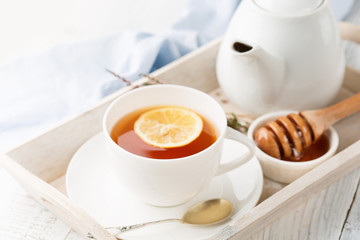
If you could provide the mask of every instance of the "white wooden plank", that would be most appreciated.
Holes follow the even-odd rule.
[[[357,192],[355,197],[352,202],[350,211],[349,212],[345,223],[343,229],[340,239],[341,240],[356,240],[360,239],[360,184],[358,184]]]
[[[326,239],[337,239],[341,234],[343,223],[346,217],[347,211],[352,203],[352,197],[357,188],[357,183],[360,178],[360,169],[355,170],[355,171],[333,184],[328,188],[312,196],[307,200],[292,210],[252,236],[247,239],[251,240],[264,239],[270,240],[289,239],[307,239],[311,240]],[[349,236],[357,236],[356,234],[350,233]],[[242,239],[238,238],[234,237],[233,239]],[[357,221],[360,219],[358,215]]]
[[[84,239],[80,237],[80,235],[73,231],[70,231],[64,240],[81,240]]]
[[[320,211],[319,214],[319,222],[312,225],[311,234],[312,232],[313,239],[330,239],[332,238],[337,239],[341,234],[342,228],[352,201],[360,176],[360,172],[358,168],[357,170],[348,175],[344,178],[329,187],[326,191],[323,201],[321,201],[321,206],[319,206]]]
[[[64,240],[71,230],[69,226],[62,221],[54,214],[38,203],[23,190],[18,184],[4,169],[0,168],[0,187],[1,191],[0,204],[0,239],[3,240],[18,240],[16,239],[37,240],[41,239],[46,240]],[[81,239],[78,234],[79,239]]]

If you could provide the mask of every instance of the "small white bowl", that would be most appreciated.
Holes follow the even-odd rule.
[[[320,164],[334,155],[338,147],[339,143],[339,138],[336,130],[331,126],[325,133],[329,140],[330,145],[329,149],[325,154],[320,157],[313,160],[302,162],[291,162],[282,160],[272,157],[265,153],[256,146],[256,155],[260,162],[265,176],[273,180],[284,183],[290,183],[300,177],[307,172]],[[298,113],[295,111],[280,111],[266,114],[259,117],[250,125],[248,132],[248,137],[254,141],[254,137],[255,133],[259,128],[264,126],[268,122],[276,119],[281,116],[285,116],[293,112]]]

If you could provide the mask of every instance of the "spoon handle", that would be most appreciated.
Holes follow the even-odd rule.
[[[168,222],[179,222],[183,223],[184,222],[180,219],[162,219],[164,220],[160,220],[143,223],[131,225],[114,227],[110,227],[104,228],[108,230],[115,236],[121,233],[127,232],[133,230],[147,226],[159,223]]]

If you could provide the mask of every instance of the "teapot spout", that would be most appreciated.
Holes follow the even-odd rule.
[[[246,53],[252,50],[253,48],[254,47],[245,43],[236,41],[237,42],[234,42],[232,47],[234,52],[241,53]]]
[[[268,52],[258,45],[246,43],[241,41],[234,41],[231,47],[234,62],[237,62],[236,66],[241,68],[242,76],[249,76],[252,81],[258,86],[257,88],[259,96],[262,96],[264,102],[271,104],[275,104],[278,99],[278,94],[283,88],[285,69],[285,61],[280,57],[274,55]]]
[[[235,41],[232,46],[232,50],[234,57],[240,60],[248,61],[249,59],[257,61],[259,65],[259,70],[264,71],[271,76],[278,78],[276,79],[283,78],[285,67],[283,58],[270,54],[261,47],[255,44],[251,44],[239,41]]]

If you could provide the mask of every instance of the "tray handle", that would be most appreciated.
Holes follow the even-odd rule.
[[[339,22],[338,25],[340,35],[343,40],[347,40],[356,43],[360,44],[360,26],[357,25],[349,22]],[[360,92],[360,71],[357,70],[349,66],[346,66],[345,74],[344,79],[344,86],[354,92]]]
[[[32,174],[8,156],[4,154],[0,154],[0,166],[2,167],[15,178],[22,187],[36,200],[54,213],[81,235],[84,239],[111,240],[117,240],[113,236],[75,204],[53,187],[34,175]]]
[[[360,26],[357,25],[349,22],[343,22],[343,21],[338,23],[338,26],[341,38],[345,40],[348,40],[356,43],[360,43]]]

